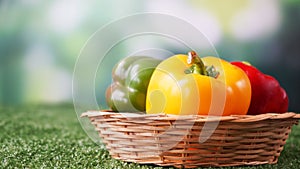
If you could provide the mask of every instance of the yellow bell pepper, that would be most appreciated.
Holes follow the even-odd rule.
[[[175,55],[161,62],[154,71],[150,80],[147,92],[146,105],[146,112],[149,114],[162,113],[180,115],[211,115],[215,116],[238,115],[245,115],[249,107],[251,98],[251,85],[247,76],[244,71],[228,62],[219,58],[210,56],[202,58],[198,57],[196,53],[192,51],[187,55]]]

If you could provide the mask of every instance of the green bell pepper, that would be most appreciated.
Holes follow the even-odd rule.
[[[161,60],[146,56],[131,56],[123,59],[113,67],[112,75],[113,83],[107,88],[106,93],[106,100],[107,104],[113,111],[120,112],[145,112],[145,107],[146,95],[149,82],[152,74],[157,65],[161,62]]]

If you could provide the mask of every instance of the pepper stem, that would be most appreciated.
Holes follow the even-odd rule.
[[[208,76],[215,78],[217,78],[219,74],[219,72],[215,69],[213,65],[208,67],[204,65],[203,61],[201,59],[196,53],[195,51],[192,51],[188,53],[187,63],[192,65],[187,69],[185,71],[186,74],[191,74],[191,73],[203,75]]]

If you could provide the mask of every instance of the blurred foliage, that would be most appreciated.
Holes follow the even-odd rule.
[[[80,0],[72,1],[13,1],[5,0],[0,2],[0,104],[14,105],[35,102],[50,102],[72,101],[72,77],[76,60],[82,49],[91,35],[104,25],[122,17],[141,12],[152,12],[165,13],[187,19],[190,23],[207,31],[207,35],[212,41],[220,57],[230,60],[247,60],[264,72],[276,77],[286,90],[290,98],[290,110],[300,112],[300,105],[296,102],[300,101],[300,95],[298,87],[300,83],[300,50],[299,46],[300,40],[300,0],[276,1],[266,1],[232,0],[224,2],[216,1],[197,1],[193,0],[172,2],[172,3],[153,1],[140,1],[134,0],[125,2],[113,1],[94,1],[88,3]],[[113,65],[101,63],[95,75],[95,92],[100,105],[104,104],[103,94],[111,79],[110,71]],[[125,56],[121,53],[127,53],[134,46],[125,44],[108,53],[114,62]],[[163,44],[173,53],[186,53],[185,50],[171,44]],[[234,25],[234,21],[241,23],[249,19],[249,26],[240,24]],[[116,38],[119,32],[123,31],[121,26],[118,30],[114,30]]]

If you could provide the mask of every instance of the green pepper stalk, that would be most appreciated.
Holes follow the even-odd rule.
[[[188,53],[188,57],[187,62],[189,64],[193,64],[189,68],[185,70],[185,73],[188,74],[192,73],[202,75],[213,77],[213,78],[217,78],[219,76],[219,72],[217,71],[216,70],[214,66],[212,65],[208,67],[204,65],[203,61],[201,59],[196,53],[195,51],[192,51]]]

